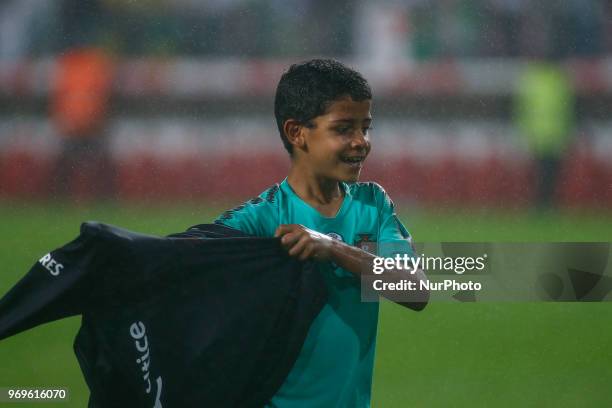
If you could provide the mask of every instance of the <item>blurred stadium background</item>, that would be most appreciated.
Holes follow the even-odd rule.
[[[289,64],[313,57],[336,57],[364,73],[374,90],[373,150],[363,178],[380,182],[399,205],[401,217],[418,241],[611,241],[612,221],[612,4],[603,0],[431,0],[382,1],[262,0],[56,0],[0,0],[0,231],[0,295],[10,288],[40,255],[77,235],[79,222],[92,218],[149,233],[165,234],[213,219],[220,211],[249,198],[283,178],[289,165],[273,117],[273,94],[278,77]],[[608,381],[612,376],[610,308],[602,304],[435,304],[422,314],[405,313],[393,304],[383,304],[372,406],[611,406]],[[88,394],[70,347],[79,319],[67,319],[0,342],[0,386],[68,386],[73,393],[69,406],[84,406]]]

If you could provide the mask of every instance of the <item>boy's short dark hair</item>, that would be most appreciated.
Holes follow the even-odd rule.
[[[331,103],[343,97],[348,96],[355,101],[360,101],[372,99],[371,89],[368,83],[361,74],[334,60],[328,59],[314,59],[298,64],[294,64],[282,75],[276,90],[274,112],[281,138],[287,151],[292,154],[292,146],[289,142],[283,128],[285,121],[289,119],[294,119],[304,124],[308,124],[311,120],[324,113]]]

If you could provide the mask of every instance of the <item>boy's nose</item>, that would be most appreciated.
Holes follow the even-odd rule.
[[[370,145],[368,137],[366,133],[360,130],[359,130],[355,132],[353,137],[351,141],[351,147],[354,148],[361,148],[369,150],[369,145]]]

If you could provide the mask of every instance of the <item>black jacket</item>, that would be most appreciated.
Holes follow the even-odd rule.
[[[316,271],[287,257],[276,239],[246,237],[238,231],[219,225],[198,225],[183,233],[164,238],[139,234],[99,223],[83,223],[80,234],[75,240],[43,257],[0,301],[0,339],[49,321],[77,314],[82,314],[82,324],[74,344],[74,349],[91,392],[89,407],[260,407],[273,396],[283,382],[298,355],[311,323],[325,303],[326,296],[325,285]]]

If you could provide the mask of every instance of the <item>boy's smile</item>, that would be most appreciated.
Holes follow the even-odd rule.
[[[368,132],[371,126],[372,120],[370,111],[371,100],[355,101],[348,97],[332,102],[323,115],[318,116],[303,127],[303,145],[299,147],[295,158],[299,161],[301,166],[306,166],[318,178],[336,181],[354,182],[358,180],[363,164],[371,148]]]

